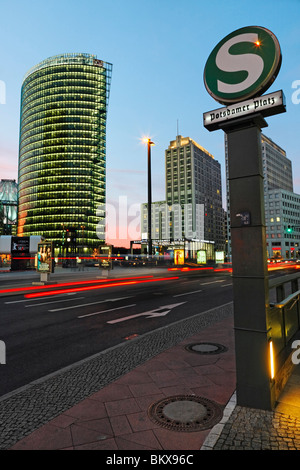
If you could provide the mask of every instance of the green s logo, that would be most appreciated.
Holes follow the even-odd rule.
[[[223,104],[230,104],[248,99],[252,97],[258,96],[268,89],[275,79],[280,69],[281,63],[281,52],[279,43],[274,34],[265,28],[254,26],[238,29],[227,36],[214,48],[207,61],[204,72],[204,80],[205,86],[210,95],[217,101]]]

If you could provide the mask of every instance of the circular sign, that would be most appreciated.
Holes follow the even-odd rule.
[[[274,81],[280,69],[282,58],[279,42],[274,34],[266,28],[255,26],[250,26],[236,30],[221,40],[211,53],[206,63],[204,71],[204,80],[205,86],[209,94],[218,102],[226,105],[242,101],[260,95],[266,91]]]

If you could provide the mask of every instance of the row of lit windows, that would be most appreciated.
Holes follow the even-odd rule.
[[[106,102],[105,95],[98,94],[82,93],[63,93],[63,92],[59,94],[54,94],[50,96],[46,97],[41,97],[37,96],[34,100],[29,100],[26,102],[22,102],[21,109],[25,113],[28,108],[36,110],[37,107],[43,107],[43,109],[48,109],[50,104],[55,107],[64,108],[68,107],[72,108],[77,106],[78,108],[85,107],[92,107],[98,109],[99,105],[106,106]]]
[[[81,174],[80,177],[73,178],[73,181],[67,181],[71,178],[65,178],[66,181],[61,183],[57,182],[53,177],[54,182],[48,181],[51,177],[27,180],[23,178],[20,184],[20,189],[22,189],[22,193],[24,196],[23,190],[25,190],[35,183],[36,186],[33,191],[27,193],[33,195],[34,198],[36,194],[41,194],[42,191],[49,190],[53,191],[54,190],[61,191],[76,190],[85,192],[89,192],[92,187],[95,193],[100,192],[103,187],[105,182],[105,178],[99,179],[100,178],[91,179],[87,174],[83,179]]]
[[[82,136],[83,137],[75,136],[66,136],[65,138],[55,139],[48,138],[37,141],[36,138],[31,138],[27,139],[27,142],[23,142],[20,146],[20,155],[27,152],[33,151],[39,149],[45,150],[45,153],[50,153],[46,150],[52,149],[63,146],[84,146],[92,148],[96,147],[100,144],[98,136]],[[105,137],[105,133],[102,136],[103,140]]]
[[[65,139],[69,137],[72,138],[76,137],[78,138],[83,136],[85,137],[101,139],[105,139],[106,133],[103,127],[87,125],[81,128],[78,124],[76,129],[61,129],[61,126],[57,125],[53,131],[45,132],[42,128],[38,129],[35,133],[32,132],[24,134],[22,140],[24,142],[30,141],[34,142],[47,140],[52,139]]]
[[[85,74],[90,78],[86,78],[92,80],[94,76],[97,81],[102,78],[108,79],[107,74],[105,69],[97,67],[98,68],[89,66],[80,65],[78,66],[67,67],[57,66],[49,68],[44,68],[37,71],[28,76],[23,83],[23,89],[32,87],[32,83],[46,83],[52,81],[64,79],[68,76],[81,79],[85,79]]]
[[[97,89],[98,90],[83,88],[82,90],[74,89],[75,90],[70,89],[68,90],[64,88],[57,88],[51,92],[29,96],[26,100],[22,100],[22,109],[26,109],[26,107],[31,105],[32,103],[34,107],[36,103],[48,103],[57,102],[61,100],[69,101],[72,103],[73,101],[80,102],[82,101],[88,103],[97,103],[102,99],[104,104],[106,104],[106,99],[105,90]]]
[[[69,101],[67,102],[63,101],[60,103],[54,103],[50,109],[46,104],[45,106],[40,104],[36,107],[30,106],[26,110],[22,109],[22,124],[26,124],[38,118],[41,119],[49,119],[57,117],[61,120],[73,115],[80,116],[90,116],[91,118],[100,116],[101,114],[106,112],[106,106],[100,102],[96,105],[95,103],[90,103],[88,107],[85,102],[81,102],[75,101],[73,102]]]
[[[64,198],[68,193],[72,197],[82,197],[79,195],[88,195],[91,199],[91,191],[92,189],[93,197],[95,198],[103,193],[105,189],[105,181],[102,182],[94,180],[95,181],[87,181],[83,184],[84,188],[81,188],[78,183],[69,183],[64,186],[63,184],[49,184],[45,185],[39,184],[38,186],[38,190],[33,192],[28,184],[24,186],[23,181],[20,185],[20,192],[22,189],[22,195],[19,200],[20,204],[24,197],[28,197],[28,200],[36,201],[38,199],[44,198],[50,196],[55,198],[56,191],[57,193],[57,198]],[[31,180],[30,184],[32,187],[33,181]],[[25,190],[28,188],[28,191]]]
[[[37,220],[39,218],[43,219],[46,223],[51,221],[51,223],[58,222],[59,218],[61,218],[57,216],[65,217],[66,218],[75,214],[81,219],[88,217],[91,222],[100,218],[95,216],[97,206],[95,204],[94,209],[92,212],[90,205],[86,205],[86,201],[82,206],[75,206],[73,205],[57,207],[46,207],[39,209],[35,209],[25,204],[20,207],[19,218],[25,217],[28,221],[33,219]],[[47,217],[44,217],[46,213]]]
[[[31,156],[39,156],[44,157],[51,154],[61,154],[84,153],[88,153],[95,154],[95,158],[97,157],[96,146],[92,147],[87,145],[83,146],[60,146],[51,146],[47,147],[39,148],[35,150],[28,151],[28,149],[24,151],[20,152],[20,157],[23,158],[23,153],[25,159],[28,152]]]
[[[99,132],[98,135],[94,132],[90,131],[84,132],[72,131],[74,132],[65,133],[65,136],[59,136],[53,137],[49,134],[44,137],[40,134],[23,140],[22,144],[20,147],[20,152],[21,154],[37,149],[52,147],[59,145],[59,146],[74,145],[78,145],[82,144],[96,147],[100,146],[101,142],[104,141],[106,136],[104,132]],[[37,139],[40,137],[39,141]]]
[[[41,129],[46,131],[56,129],[57,129],[59,125],[62,129],[69,126],[74,126],[78,127],[88,125],[92,126],[96,125],[101,127],[106,125],[106,113],[87,116],[78,115],[76,111],[76,113],[72,114],[63,117],[63,121],[61,116],[57,116],[53,118],[42,118],[42,119],[38,116],[34,115],[30,121],[27,120],[26,123],[22,123],[21,136],[32,130],[37,133],[41,131]]]
[[[35,73],[28,76],[24,82],[26,85],[26,87],[31,87],[35,85],[35,83],[41,84],[46,83],[50,79],[53,81],[60,80],[64,80],[68,74],[74,79],[93,80],[97,81],[102,79],[106,79],[106,73],[103,73],[103,69],[97,68],[90,68],[85,67],[84,69],[76,70],[75,68],[71,70],[58,71],[57,69],[48,69],[47,74]]]
[[[27,107],[22,107],[22,119],[28,120],[33,115],[39,114],[43,118],[49,118],[57,116],[65,116],[77,114],[81,116],[89,114],[92,116],[97,116],[100,114],[105,112],[107,107],[103,98],[101,96],[96,99],[90,100],[67,100],[65,96],[59,101],[57,100],[50,102],[46,100],[39,100],[34,103],[29,103]]]
[[[42,170],[42,164],[49,162],[56,168],[70,167],[70,164],[78,166],[78,168],[91,168],[100,170],[105,167],[105,161],[104,152],[99,152],[89,153],[73,152],[70,154],[66,154],[62,155],[61,153],[57,154],[55,153],[47,155],[47,160],[45,155],[41,154],[40,156],[25,155],[20,164],[19,167],[21,169],[28,165],[39,165]]]
[[[56,155],[56,154],[46,156],[42,155],[39,157],[34,157],[29,154],[27,159],[23,159],[19,167],[23,171],[27,166],[31,167],[30,171],[52,170],[59,174],[58,172],[61,172],[61,169],[68,169],[69,174],[77,174],[77,168],[80,174],[83,170],[91,169],[89,170],[100,174],[105,166],[105,162],[96,154],[90,154],[88,158],[85,153],[81,155],[77,152],[72,154],[64,154],[62,159],[60,154]]]
[[[67,94],[75,92],[78,93],[83,93],[98,94],[100,90],[100,92],[106,93],[106,82],[102,81],[92,82],[87,80],[85,81],[79,80],[68,79],[59,82],[49,81],[44,85],[36,86],[30,89],[26,88],[22,95],[22,102],[25,103],[31,99],[35,99],[39,97],[47,96],[59,93],[65,93]]]
[[[41,125],[39,126],[32,126],[31,130],[26,129],[26,133],[24,130],[21,136],[22,140],[24,140],[30,137],[44,135],[46,139],[50,135],[53,137],[58,137],[63,136],[66,134],[71,135],[77,132],[93,132],[103,136],[105,134],[103,126],[98,126],[96,122],[93,124],[90,122],[83,123],[77,122],[71,124],[65,123],[58,123],[55,125],[43,125],[42,122],[44,121],[40,121]],[[105,125],[105,119],[104,122]]]
[[[91,75],[90,77],[78,76],[79,77],[72,75],[74,74],[70,74],[66,76],[63,75],[59,78],[48,77],[47,80],[34,79],[23,88],[22,93],[22,98],[27,99],[27,97],[48,89],[51,88],[59,88],[64,87],[71,88],[75,88],[79,89],[85,87],[96,89],[106,89],[107,84],[106,77],[102,75],[96,76]]]
[[[31,174],[33,179],[37,179],[41,177],[46,177],[48,178],[52,176],[57,179],[63,176],[69,176],[74,178],[87,176],[88,175],[96,180],[103,177],[105,174],[105,164],[98,163],[92,164],[83,161],[76,164],[70,160],[68,161],[61,161],[55,162],[52,160],[46,161],[41,161],[38,163],[31,163],[27,164],[23,162],[21,167],[20,165],[19,174],[22,178],[24,175]]]

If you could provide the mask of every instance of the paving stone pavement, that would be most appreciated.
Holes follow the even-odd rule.
[[[229,420],[225,425],[219,438],[214,446],[214,450],[300,450],[300,419],[294,416],[289,415],[277,412],[272,412],[243,408],[245,407],[236,406]]]
[[[0,450],[12,448],[15,444],[47,423],[96,393],[125,376],[139,366],[146,364],[152,358],[175,346],[182,341],[198,332],[205,331],[217,322],[232,316],[232,302],[218,308],[207,311],[195,316],[179,321],[107,350],[95,356],[49,376],[36,381],[17,391],[0,398]]]
[[[33,383],[0,399],[0,450],[22,450],[93,449],[113,451],[122,450],[169,450],[173,452],[187,450],[191,451],[202,450],[300,450],[300,372],[297,366],[287,384],[275,410],[271,412],[236,406],[235,388],[232,302],[230,303],[159,329],[111,349]],[[205,396],[223,407],[222,419],[211,428],[197,432],[185,433],[166,430],[150,421],[146,411],[152,400],[182,392]],[[184,347],[190,340],[202,340],[225,344],[230,349],[217,357],[203,360],[192,353],[187,353]]]

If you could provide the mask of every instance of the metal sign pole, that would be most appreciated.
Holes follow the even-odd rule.
[[[210,131],[221,129],[227,134],[232,256],[233,278],[235,342],[236,355],[237,401],[238,405],[269,410],[273,409],[275,398],[275,387],[272,367],[273,357],[268,353],[272,350],[269,299],[266,236],[264,204],[263,176],[261,146],[261,128],[268,126],[263,117],[275,115],[286,111],[283,91],[279,91],[266,95],[262,95],[271,85],[279,72],[282,60],[280,46],[276,36],[266,28],[249,26],[237,30],[229,34],[218,43],[209,56],[204,71],[204,84],[209,94],[217,101],[226,106],[203,114],[203,125]],[[244,71],[248,71],[245,79]]]
[[[270,378],[270,373],[268,351],[268,344],[270,333],[268,319],[269,296],[264,203],[263,176],[261,148],[261,127],[265,127],[266,123],[262,118],[259,122],[253,120],[241,121],[223,128],[227,135],[228,151],[231,233],[234,301],[234,322],[235,336],[237,388],[237,404],[255,408],[272,410],[274,403],[273,383]]]

